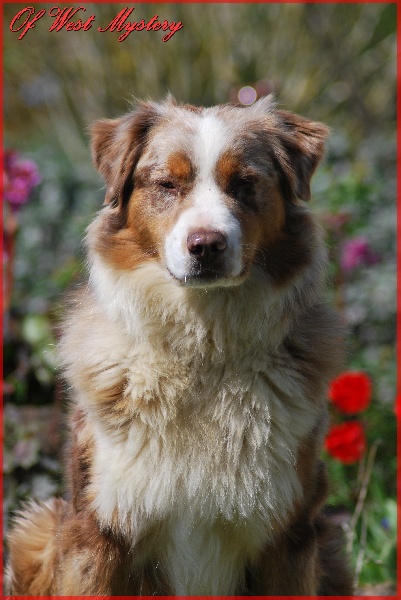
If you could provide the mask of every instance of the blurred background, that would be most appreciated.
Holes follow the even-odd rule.
[[[11,511],[27,496],[43,498],[63,491],[60,468],[63,458],[66,401],[63,387],[56,375],[55,348],[64,293],[78,281],[85,269],[81,241],[86,227],[102,202],[102,181],[91,164],[86,128],[97,118],[114,117],[126,111],[134,98],[159,100],[170,91],[179,101],[207,105],[229,101],[249,103],[259,96],[274,91],[281,107],[328,124],[332,128],[327,154],[314,179],[312,207],[325,225],[331,258],[329,300],[337,305],[348,327],[349,358],[344,376],[329,388],[332,422],[324,453],[331,476],[330,513],[344,528],[359,594],[394,594],[396,557],[395,444],[396,205],[395,200],[396,126],[396,4],[137,4],[129,20],[148,20],[157,14],[160,20],[181,21],[184,27],[167,42],[162,42],[163,32],[133,32],[120,44],[117,32],[98,32],[97,26],[105,27],[127,4],[85,4],[84,19],[97,15],[90,31],[48,31],[54,20],[46,14],[21,40],[9,28],[10,21],[26,4],[4,4],[4,123],[5,157],[4,249],[4,472],[5,528]]]

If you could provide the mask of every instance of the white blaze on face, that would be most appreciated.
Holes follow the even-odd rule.
[[[223,191],[219,187],[215,177],[215,169],[218,159],[229,146],[230,140],[223,122],[213,115],[209,114],[199,118],[199,124],[194,136],[194,142],[193,155],[189,158],[194,161],[197,175],[195,185],[191,193],[192,205],[183,211],[167,236],[165,242],[165,254],[167,267],[172,275],[183,282],[191,273],[191,256],[187,247],[188,234],[202,230],[218,232],[224,235],[227,241],[227,248],[224,253],[224,279],[235,278],[243,271],[241,244],[241,230],[239,222],[224,203]]]

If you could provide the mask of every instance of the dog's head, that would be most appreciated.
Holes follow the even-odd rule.
[[[249,107],[226,105],[209,108],[176,105],[172,98],[161,104],[143,103],[133,112],[119,119],[98,121],[92,128],[92,151],[95,164],[106,181],[106,200],[90,245],[113,268],[129,271],[149,261],[157,261],[171,279],[181,285],[201,287],[238,285],[256,268],[278,285],[285,283],[310,262],[314,249],[313,221],[302,202],[310,198],[310,179],[323,153],[323,146],[328,130],[325,126],[281,110],[277,110],[271,97],[265,97]]]

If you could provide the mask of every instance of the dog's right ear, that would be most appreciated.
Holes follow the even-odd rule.
[[[117,148],[115,148],[114,139],[119,126],[121,123],[122,119],[104,119],[96,122],[92,125],[90,130],[91,136],[91,148],[93,161],[98,171],[102,174],[106,181],[109,181],[112,165],[116,161],[117,155]]]
[[[105,204],[112,203],[116,206],[123,205],[128,201],[133,189],[133,173],[146,141],[149,130],[159,119],[161,115],[160,105],[152,103],[141,103],[138,109],[118,119],[106,119],[95,122],[90,129],[92,158],[95,165],[106,181],[106,191]]]

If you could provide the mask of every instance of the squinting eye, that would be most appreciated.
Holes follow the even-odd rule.
[[[229,187],[228,192],[237,202],[243,209],[248,211],[252,211],[256,210],[255,199],[255,178],[251,177],[244,177],[238,176],[233,178]]]
[[[248,192],[252,190],[253,186],[253,180],[244,178],[238,177],[231,182],[230,191],[232,195],[237,196]]]
[[[176,189],[176,187],[174,183],[170,181],[163,181],[158,184],[165,189],[175,191]]]

